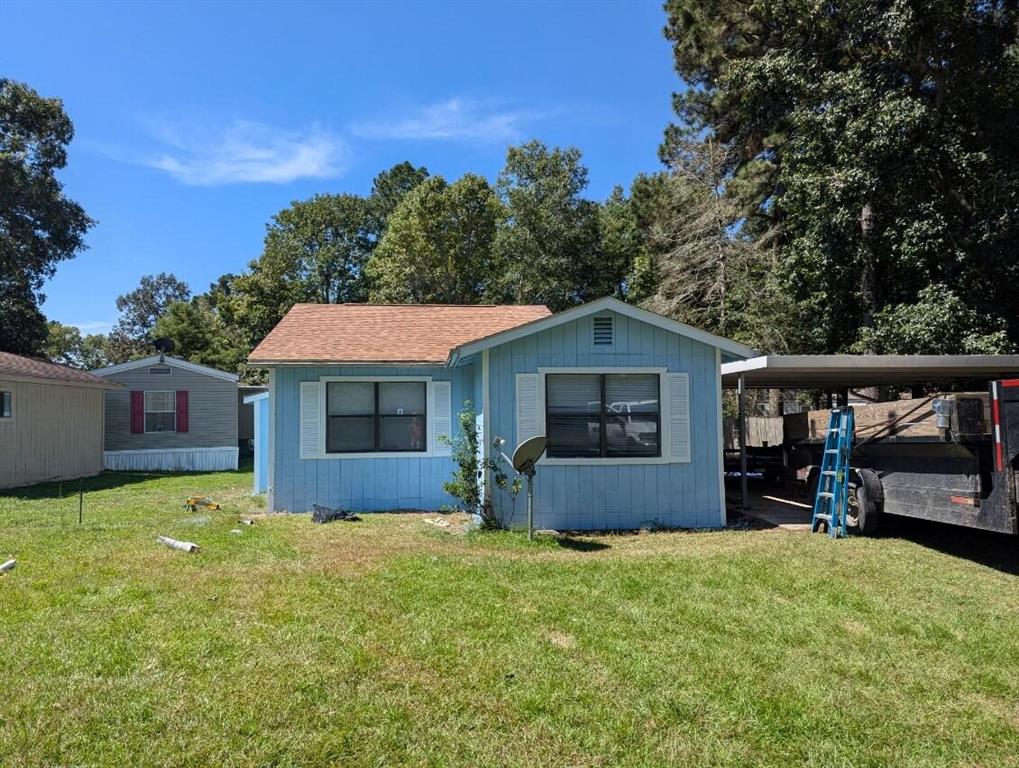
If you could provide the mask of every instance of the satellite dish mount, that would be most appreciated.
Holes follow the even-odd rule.
[[[548,439],[544,436],[536,436],[522,442],[514,451],[511,463],[515,471],[527,479],[527,513],[528,539],[533,541],[533,480],[536,473],[536,465],[538,461],[545,452]]]

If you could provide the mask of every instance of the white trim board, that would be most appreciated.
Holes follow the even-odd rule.
[[[235,382],[239,380],[238,375],[164,355],[155,355],[145,358],[127,362],[91,371],[93,375],[104,377],[139,368],[157,365],[166,365],[213,377]]]
[[[738,342],[697,329],[685,324],[626,303],[611,297],[606,297],[560,313],[536,320],[496,334],[463,344],[451,350],[447,365],[455,365],[458,360],[484,350],[569,322],[602,312],[611,311],[711,346],[740,359],[751,358],[758,354],[755,350]]]
[[[725,485],[725,465],[723,423],[723,401],[721,373],[721,351],[716,349],[715,375],[716,379],[717,434],[719,463],[718,479],[720,512],[720,526],[725,527],[727,523],[727,515]]]

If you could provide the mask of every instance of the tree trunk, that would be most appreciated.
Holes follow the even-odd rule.
[[[861,319],[861,328],[873,328],[876,313],[878,305],[878,288],[875,259],[872,236],[874,231],[875,215],[870,200],[864,202],[861,212],[860,221],[862,236],[862,255],[860,273]],[[867,387],[859,390],[863,396],[875,402],[879,401],[880,397],[879,387]],[[868,354],[874,354],[876,350],[869,348],[864,351]]]

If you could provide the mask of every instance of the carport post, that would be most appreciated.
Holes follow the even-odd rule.
[[[740,486],[741,512],[750,508],[748,496],[747,477],[746,422],[746,413],[745,402],[746,390],[744,374],[741,373],[738,380],[738,412],[740,451]]]

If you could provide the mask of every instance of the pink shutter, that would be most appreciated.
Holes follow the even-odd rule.
[[[188,433],[188,391],[179,389],[176,393],[176,431],[180,433]]]
[[[144,433],[144,393],[141,391],[130,391],[130,399],[131,433]]]

